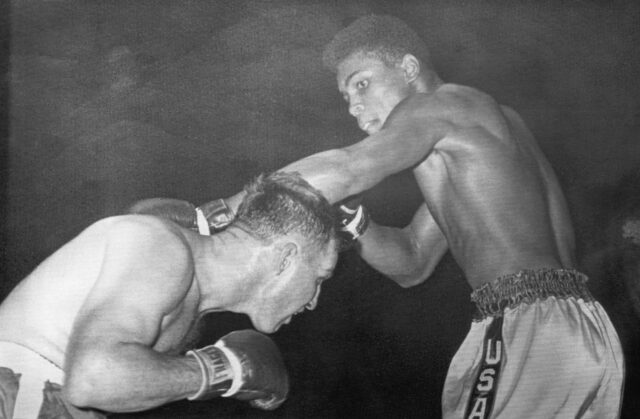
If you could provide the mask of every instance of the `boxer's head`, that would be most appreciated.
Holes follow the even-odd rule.
[[[258,330],[268,333],[275,331],[280,325],[289,321],[293,315],[304,310],[315,308],[320,289],[321,282],[331,276],[337,260],[338,248],[335,227],[334,211],[324,196],[296,174],[279,172],[260,176],[245,187],[246,194],[237,211],[233,226],[241,229],[262,243],[263,250],[260,265],[255,267],[260,278],[259,291],[250,316]]]
[[[277,172],[267,175],[261,175],[244,187],[245,196],[237,211],[234,223],[254,237],[264,242],[269,242],[278,237],[289,236],[299,236],[304,246],[303,250],[306,256],[310,257],[327,246],[330,241],[336,239],[334,212],[331,206],[324,196],[296,173]]]
[[[417,34],[402,21],[392,16],[372,16],[360,18],[338,33],[325,49],[322,60],[326,66],[337,73],[338,88],[349,105],[349,112],[357,119],[359,127],[370,135],[379,131],[394,107],[413,92],[431,92],[440,81],[432,68],[427,47]]]
[[[356,20],[336,34],[332,40],[325,48],[322,59],[325,67],[334,72],[338,71],[339,64],[353,54],[361,53],[381,61],[389,67],[394,67],[400,64],[405,54],[410,54],[419,59],[423,67],[431,66],[430,55],[427,46],[414,30],[401,20],[395,17],[387,15],[367,15]]]

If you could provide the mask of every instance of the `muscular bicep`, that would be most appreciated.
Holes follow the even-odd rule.
[[[360,239],[360,254],[370,265],[403,287],[409,287],[419,284],[429,277],[447,249],[447,242],[428,209],[425,203],[416,212],[410,224],[402,229],[375,225]]]
[[[427,279],[432,273],[446,251],[448,247],[446,238],[437,224],[429,210],[426,204],[422,204],[414,215],[410,224],[404,228],[405,233],[409,239],[411,244],[414,274],[413,275],[414,279],[421,282]]]

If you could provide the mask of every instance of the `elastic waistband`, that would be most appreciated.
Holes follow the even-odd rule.
[[[471,293],[471,301],[475,303],[479,313],[477,317],[484,318],[491,316],[501,316],[506,308],[513,308],[522,303],[530,304],[537,300],[543,300],[549,297],[566,298],[573,297],[577,299],[581,298],[586,301],[594,300],[586,285],[587,276],[573,269],[540,269],[538,270],[523,270],[513,274],[503,276],[491,283],[487,283]]]

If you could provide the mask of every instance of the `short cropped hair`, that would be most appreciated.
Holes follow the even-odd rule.
[[[293,172],[275,172],[270,174],[262,174],[245,186],[244,190],[246,194],[237,211],[234,223],[251,235],[258,239],[267,242],[277,236],[283,236],[296,233],[308,242],[310,251],[323,249],[331,240],[336,238],[335,221],[335,211],[321,192],[314,188],[297,173]]]
[[[363,53],[374,56],[382,61],[387,65],[392,67],[401,61],[405,54],[411,54],[418,58],[424,66],[431,67],[429,50],[425,43],[416,32],[400,19],[389,15],[367,15],[356,20],[336,34],[332,40],[325,48],[322,59],[324,66],[335,73],[339,64],[346,58],[355,53]]]

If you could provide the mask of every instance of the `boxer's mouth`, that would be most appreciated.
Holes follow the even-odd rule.
[[[376,132],[377,132],[377,128],[379,125],[379,120],[377,119],[371,119],[373,120],[364,121],[361,123],[359,123],[360,128],[365,132],[370,135]]]
[[[299,309],[291,315],[285,318],[280,324],[281,325],[285,325],[290,323],[294,316],[295,316],[305,311],[306,307],[306,305]]]
[[[373,121],[371,120],[367,121],[358,121],[359,126],[362,131],[368,132],[369,127],[373,124]]]

